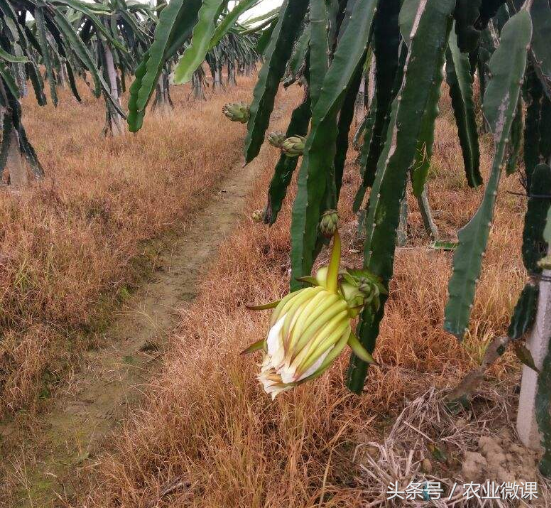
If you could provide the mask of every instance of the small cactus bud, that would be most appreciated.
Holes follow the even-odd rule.
[[[286,137],[284,133],[279,131],[273,131],[268,134],[267,139],[269,143],[273,146],[277,148],[281,148],[283,143],[286,139]]]
[[[331,238],[334,234],[337,229],[338,225],[338,215],[336,210],[327,210],[322,216],[319,227],[321,234],[327,238]]]
[[[342,273],[343,280],[341,284],[341,291],[351,310],[351,316],[355,317],[361,308],[367,306],[371,306],[376,312],[380,305],[380,294],[387,294],[387,291],[376,276],[365,270],[349,270]]]
[[[253,211],[251,217],[254,222],[256,222],[260,223],[264,221],[264,211],[259,209],[260,210],[257,210]]]
[[[289,157],[296,157],[303,154],[305,145],[306,138],[301,136],[293,136],[286,139],[282,144],[281,148],[284,153]]]
[[[223,114],[232,121],[237,122],[243,123],[247,123],[250,117],[250,113],[249,106],[242,102],[237,103],[229,103],[224,105],[222,109]]]

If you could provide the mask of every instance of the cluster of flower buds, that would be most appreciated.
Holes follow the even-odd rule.
[[[292,136],[284,140],[281,146],[281,148],[284,154],[290,157],[297,157],[303,155],[304,151],[306,138],[301,136]]]
[[[250,117],[250,113],[249,106],[242,102],[237,103],[229,103],[224,105],[222,109],[223,114],[232,121],[237,122],[243,123],[247,123]]]
[[[380,304],[380,298],[381,294],[386,294],[386,290],[378,278],[367,270],[347,270],[342,273],[342,280],[340,284],[340,289],[349,306],[351,317],[355,317],[364,307],[371,307],[373,311],[378,311]]]
[[[283,144],[286,139],[286,137],[284,133],[279,131],[273,131],[268,134],[267,139],[270,144],[275,147],[281,149]]]
[[[277,131],[273,131],[268,134],[267,139],[270,144],[275,147],[281,149],[284,154],[289,157],[297,157],[303,155],[306,141],[305,137],[296,135],[286,138],[286,136],[283,132]]]

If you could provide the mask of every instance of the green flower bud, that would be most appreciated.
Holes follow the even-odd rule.
[[[267,139],[269,143],[273,146],[277,148],[281,148],[283,143],[286,139],[286,137],[284,133],[279,131],[273,131],[268,134]]]
[[[341,291],[349,307],[353,309],[363,307],[365,302],[365,295],[356,285],[343,282],[341,285]]]
[[[336,210],[327,210],[322,216],[320,223],[320,233],[327,238],[331,238],[335,233],[337,229],[338,225],[338,215]]]
[[[539,261],[538,262],[538,266],[543,269],[546,270],[550,270],[551,268],[551,255],[547,255],[549,256],[546,256]]]
[[[343,273],[343,281],[341,284],[341,291],[351,310],[353,316],[357,315],[364,306],[371,306],[374,310],[378,310],[380,303],[380,294],[387,294],[386,289],[377,277],[366,270],[350,270]]]
[[[306,138],[301,136],[293,136],[288,138],[282,143],[281,148],[284,153],[289,157],[296,157],[303,154],[305,145]]]
[[[254,222],[259,222],[259,223],[264,221],[264,215],[265,215],[263,210],[256,210],[252,212],[252,218]]]
[[[249,106],[242,102],[237,103],[229,103],[224,105],[222,111],[224,115],[232,121],[237,122],[243,123],[247,123],[250,117],[250,113]]]

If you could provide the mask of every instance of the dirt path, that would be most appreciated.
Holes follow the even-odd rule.
[[[259,170],[257,163],[244,167],[239,163],[230,171],[229,175],[214,192],[214,196],[197,215],[169,253],[165,255],[155,276],[132,297],[106,335],[106,348],[88,353],[84,361],[85,368],[75,375],[69,393],[58,397],[49,413],[42,418],[32,462],[14,472],[23,486],[14,507],[34,507],[43,508],[62,506],[60,497],[79,488],[71,482],[76,467],[86,465],[100,449],[102,441],[124,415],[129,405],[139,397],[143,385],[155,371],[155,360],[162,355],[159,350],[178,322],[178,310],[196,296],[202,268],[216,255],[219,244],[238,222],[248,193]],[[19,431],[5,426],[0,431],[0,436],[9,439],[10,433]]]

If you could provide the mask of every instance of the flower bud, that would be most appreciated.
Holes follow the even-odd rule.
[[[264,221],[264,215],[265,215],[263,210],[256,210],[252,212],[252,216],[251,217],[254,222],[259,222],[259,223]]]
[[[336,210],[327,210],[322,216],[320,223],[320,233],[327,238],[331,238],[335,233],[337,229],[338,225],[338,215]]]
[[[343,272],[343,281],[341,284],[341,291],[351,310],[353,318],[359,313],[361,309],[367,306],[372,307],[376,312],[380,305],[380,294],[387,294],[386,289],[377,277],[365,270],[352,270]]]
[[[273,396],[316,373],[332,350],[336,347],[344,348],[351,330],[346,302],[338,296],[318,286],[304,289],[292,294],[291,298],[276,308],[266,343],[267,351],[259,377],[267,393]]]
[[[538,266],[543,269],[546,270],[550,270],[551,268],[551,255],[549,255],[542,258],[542,259],[538,261]]]
[[[268,134],[267,139],[269,143],[273,146],[277,148],[281,148],[283,143],[286,139],[286,137],[284,133],[279,131],[273,131]]]
[[[282,143],[281,148],[284,153],[289,157],[296,157],[303,154],[305,145],[306,138],[301,136],[293,136],[288,138]]]
[[[243,123],[247,123],[250,117],[250,113],[249,106],[242,102],[237,103],[229,103],[224,105],[222,111],[224,115],[232,121],[237,122]]]

